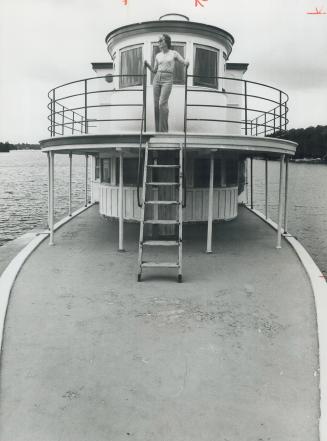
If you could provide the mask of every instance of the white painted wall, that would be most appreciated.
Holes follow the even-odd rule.
[[[174,32],[170,34],[173,43],[185,43],[185,57],[190,63],[189,74],[193,73],[195,49],[195,45],[209,46],[218,50],[218,75],[223,76],[225,71],[223,53],[228,49],[221,43],[217,43],[214,39]],[[120,74],[120,51],[128,46],[143,45],[143,60],[152,61],[152,46],[158,41],[159,33],[146,33],[143,35],[131,36],[120,42],[113,48],[113,52],[115,68],[114,74]],[[184,114],[184,85],[174,85],[169,102],[170,113],[169,120],[169,131],[183,132]],[[100,94],[98,102],[102,104],[124,104],[129,103],[133,104],[142,103],[142,90],[119,92],[119,79],[115,77],[113,82],[109,87],[116,91],[109,94]],[[141,117],[141,107],[122,107],[117,106],[106,109],[99,109],[98,115],[106,119],[122,119],[126,118],[137,119]],[[214,89],[208,88],[208,92],[198,93],[189,92],[189,103],[198,104],[208,104],[224,106],[227,104],[227,96],[222,93],[211,93]],[[102,123],[98,125],[96,133],[125,132],[135,132],[140,130],[140,121],[118,121],[114,123]],[[229,129],[225,123],[190,121],[188,125],[188,130],[197,133],[229,133]],[[189,108],[189,118],[226,119],[226,109],[216,108],[201,108]],[[147,87],[147,131],[154,131],[154,115],[153,92],[151,81],[151,74],[148,70]],[[218,90],[222,91],[225,86],[222,81],[219,81]],[[193,81],[191,77],[188,84],[191,89],[196,88],[192,86]],[[141,89],[141,86],[134,86],[134,90]]]
[[[213,199],[213,220],[230,220],[237,217],[238,207],[238,187],[234,186],[232,187],[214,188]],[[208,207],[208,188],[187,189],[187,204],[183,214],[183,222],[207,221]],[[119,187],[107,184],[100,184],[100,191],[99,208],[100,214],[110,217],[118,218],[118,195]],[[137,191],[135,187],[124,187],[124,203],[123,207],[124,215],[124,219],[138,221],[140,218],[140,209],[137,204]]]

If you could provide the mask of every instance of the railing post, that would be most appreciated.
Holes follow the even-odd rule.
[[[50,136],[53,137],[53,121],[52,123],[53,115],[53,101],[51,97],[50,99]]]
[[[69,155],[69,213],[68,213],[70,217],[72,214],[72,152],[70,152]]]
[[[51,177],[51,162],[50,153],[48,150],[47,154],[48,164],[48,229],[50,229],[50,201],[51,183],[50,185]]]
[[[124,221],[123,214],[124,198],[123,191],[124,193],[123,182],[123,153],[122,149],[120,149],[119,154],[119,185],[118,200],[119,222],[119,246],[118,251],[124,251]]]
[[[285,161],[285,191],[284,210],[284,233],[287,233],[288,225],[287,226],[288,220],[287,206],[288,202],[288,180],[289,162],[289,158],[290,157],[286,156]]]
[[[258,134],[258,116],[256,119],[256,137]]]
[[[55,89],[53,89],[52,98],[53,107],[52,112],[53,117],[52,118],[52,131],[53,135],[51,136],[55,136],[56,132],[56,108],[55,93]]]
[[[214,153],[212,150],[210,153],[210,172],[209,185],[208,206],[208,215],[207,236],[207,248],[206,252],[208,253],[212,253],[212,233],[213,211],[213,193],[214,171]]]
[[[247,131],[248,119],[247,102],[247,82],[245,79],[244,83],[245,105],[245,135],[247,135],[248,129]]]
[[[279,106],[280,114],[279,116],[280,120],[279,129],[281,133],[282,129],[282,93],[280,90],[279,96],[280,94],[279,101]]]
[[[87,207],[88,201],[88,154],[86,154],[85,157],[85,207]]]
[[[266,157],[265,159],[265,214],[266,220],[268,217],[268,161]]]
[[[253,209],[253,158],[251,155],[250,162],[250,173],[251,189],[250,197],[251,199],[251,209]]]
[[[88,91],[87,88],[87,80],[85,80],[84,83],[84,125],[85,123],[84,129],[84,133],[87,134],[88,134],[88,123],[87,118],[88,120],[87,102],[88,101],[87,98]]]
[[[54,245],[54,152],[50,151],[50,160],[49,164],[50,168],[49,173],[49,223],[50,236],[49,245]]]
[[[74,134],[75,124],[75,113],[76,112],[72,111],[73,115],[72,116],[72,134]]]
[[[267,115],[265,111],[264,113],[264,133],[266,137],[267,134]]]
[[[64,119],[65,117],[65,109],[63,106],[62,111],[62,135],[64,135],[65,123]]]
[[[274,128],[274,134],[276,131],[276,108],[272,109],[274,110],[274,116],[273,120]]]
[[[277,240],[277,244],[276,248],[281,248],[281,239],[282,219],[283,215],[282,210],[283,210],[282,197],[283,177],[284,173],[284,162],[285,154],[282,154],[280,158],[280,169],[279,190],[279,194],[278,215],[278,221]]]
[[[288,109],[286,105],[286,101],[284,105],[285,110],[285,114],[284,127],[285,132],[287,129],[287,117]]]

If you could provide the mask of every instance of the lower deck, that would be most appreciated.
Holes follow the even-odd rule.
[[[144,271],[144,281],[137,283],[138,224],[125,224],[125,253],[117,252],[118,223],[99,217],[97,206],[93,206],[57,231],[55,245],[51,247],[45,242],[34,252],[22,269],[13,289],[7,315],[1,365],[1,405],[0,438],[7,441],[109,440],[252,441],[256,440],[301,441],[318,441],[319,398],[318,349],[315,304],[311,287],[301,262],[284,239],[280,250],[275,248],[275,231],[245,208],[239,207],[239,217],[229,222],[213,224],[213,254],[204,254],[206,225],[188,225],[184,226],[183,283],[177,284],[175,270]]]

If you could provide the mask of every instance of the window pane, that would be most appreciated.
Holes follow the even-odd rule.
[[[209,185],[210,162],[210,160],[208,159],[197,159],[195,160],[194,161],[194,187],[208,187]]]
[[[98,158],[96,158],[95,163],[95,179],[99,179],[100,175],[100,159]]]
[[[212,50],[197,47],[195,52],[194,81],[194,85],[210,87],[217,88],[218,84],[217,78],[209,78],[217,76],[217,52]]]
[[[109,183],[111,183],[111,160],[109,159],[102,159],[101,162],[101,168],[102,182]]]
[[[137,186],[138,161],[138,159],[136,158],[124,158],[123,163],[123,185],[130,186]],[[120,171],[119,164],[119,159],[117,159],[116,166],[116,180],[118,186],[119,184]],[[142,184],[143,175],[143,171],[141,166],[141,170],[140,183]]]
[[[174,75],[174,79],[173,84],[185,84],[184,71],[185,73],[184,67],[185,66],[177,61],[175,62]],[[184,45],[172,45],[172,50],[174,50],[177,52],[184,58]],[[156,56],[160,51],[159,47],[156,43],[154,46],[153,44],[152,59],[152,66],[154,66],[155,58]],[[153,80],[154,74],[151,74],[151,82],[153,82]]]
[[[214,187],[221,187],[221,162],[220,158],[216,158],[218,159],[214,159]]]
[[[226,185],[237,185],[238,175],[238,161],[233,159],[228,159],[230,160],[226,160]]]
[[[120,87],[127,87],[131,86],[142,85],[142,77],[138,75],[141,75],[144,73],[142,68],[143,64],[142,51],[142,47],[135,47],[137,48],[128,49],[121,52],[120,75],[133,75],[126,77],[120,77]]]
[[[201,187],[208,188],[210,183],[210,159],[198,159],[194,161],[194,187]],[[214,187],[221,187],[221,161],[219,157],[214,160],[214,184],[213,182]]]

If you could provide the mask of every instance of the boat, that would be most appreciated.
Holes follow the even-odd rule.
[[[326,338],[327,286],[323,275],[304,247],[287,229],[288,162],[295,154],[297,143],[274,137],[288,128],[288,93],[263,83],[246,79],[249,64],[229,61],[234,43],[232,34],[216,26],[194,22],[179,14],[168,14],[157,20],[131,24],[112,30],[105,39],[111,61],[91,63],[96,76],[73,81],[53,88],[49,93],[49,137],[39,142],[48,159],[49,183],[48,230],[31,234],[0,277],[1,381],[0,437],[4,440],[184,440],[256,440],[326,440]],[[172,48],[190,62],[188,69],[176,64],[172,94],[169,101],[169,132],[156,132],[154,119],[152,81],[143,61],[153,62],[158,50],[158,35],[168,33],[172,39]],[[55,155],[68,155],[69,171],[67,217],[55,222]],[[85,205],[73,213],[72,176],[74,155],[85,156]],[[271,157],[280,163],[278,223],[269,218],[268,161]],[[260,213],[253,205],[253,158],[265,159],[265,211]]]

